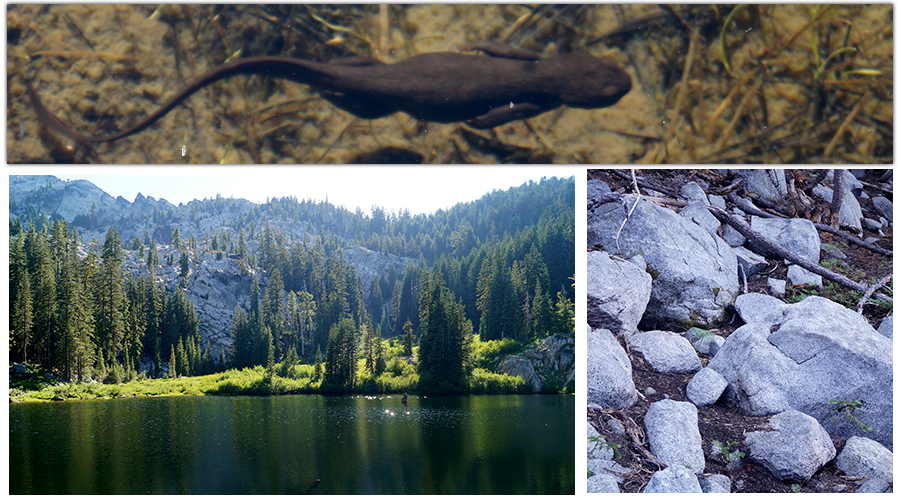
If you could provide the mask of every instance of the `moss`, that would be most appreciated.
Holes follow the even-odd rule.
[[[659,271],[649,264],[647,264],[646,268],[646,272],[651,275],[651,277],[654,281],[658,278],[660,274]]]

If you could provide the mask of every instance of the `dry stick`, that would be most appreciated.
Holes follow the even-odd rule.
[[[807,195],[811,194],[814,187],[820,183],[826,177],[829,170],[827,169],[823,169],[811,183],[806,186],[803,190]]]
[[[749,104],[750,99],[754,96],[759,89],[759,86],[749,89],[742,99],[731,121],[723,132],[721,137],[717,142],[715,148],[717,150],[721,150],[736,127],[737,124]]]
[[[836,133],[824,151],[824,157],[826,158],[830,156],[836,146],[839,139],[846,130],[849,125],[854,119],[868,99],[872,93],[866,92],[853,109],[841,125]]]
[[[674,198],[678,198],[680,196],[678,194],[664,187],[651,184],[641,179],[637,179],[637,183],[641,186],[645,188],[664,193]],[[614,169],[609,170],[614,174],[625,179],[630,180],[631,178],[628,174]]]
[[[675,113],[662,142],[657,145],[657,149],[652,156],[648,157],[653,159],[653,163],[661,163],[662,158],[665,154],[669,140],[676,134],[676,127],[679,122],[678,118],[687,92],[688,81],[690,74],[698,43],[699,33],[694,32],[689,44],[689,48],[686,62],[675,103],[673,108]]]
[[[830,226],[837,229],[840,223],[840,210],[842,205],[844,189],[844,173],[839,169],[833,169],[833,195],[831,205],[831,217]]]
[[[707,206],[720,220],[729,224],[748,239],[763,248],[764,252],[775,254],[788,261],[834,282],[857,291],[866,292],[868,286],[856,282],[846,277],[818,265],[783,247],[769,238],[754,231],[739,217],[717,207]],[[880,299],[892,305],[892,298],[879,293],[874,293],[875,298]]]
[[[887,275],[877,282],[868,288],[863,296],[858,303],[856,309],[857,313],[861,314],[864,306],[875,291],[886,285],[892,278],[893,274],[892,273]]]
[[[635,209],[641,198],[641,193],[640,193],[637,181],[635,174],[635,169],[631,168],[631,174],[635,191],[637,195],[634,204],[627,214],[620,227],[616,235],[615,239],[618,251],[621,252],[619,245],[619,236],[622,230]]]
[[[715,130],[715,124],[721,114],[729,107],[741,88],[761,69],[758,67],[753,70],[742,77],[740,81],[735,85],[709,118],[706,131],[706,141],[711,143]]]
[[[876,245],[872,244],[840,230],[824,224],[813,223],[816,229],[830,233],[842,238],[856,245],[876,253],[892,257],[893,253],[892,250],[888,250]],[[732,193],[725,197],[730,202],[745,212],[754,215],[767,218],[786,218],[767,213],[754,207]]]

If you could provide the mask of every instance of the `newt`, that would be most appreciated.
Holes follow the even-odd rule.
[[[65,124],[44,106],[35,90],[28,84],[26,92],[39,117],[50,129],[81,142],[92,143],[111,142],[143,131],[197,91],[214,82],[237,75],[260,75],[309,85],[335,106],[360,118],[374,119],[402,111],[419,120],[442,123],[464,122],[473,128],[488,129],[516,120],[529,118],[562,106],[590,109],[612,106],[631,89],[631,78],[612,61],[582,52],[543,58],[533,52],[499,43],[481,41],[461,47],[463,51],[481,50],[486,56],[446,52],[423,53],[390,65],[369,57],[348,57],[323,63],[287,57],[265,56],[243,58],[214,68],[194,79],[152,113],[130,128],[111,135],[102,136],[84,135]]]

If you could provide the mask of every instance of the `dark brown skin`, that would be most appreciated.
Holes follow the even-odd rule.
[[[39,117],[50,129],[82,142],[94,143],[115,141],[144,130],[198,90],[216,81],[236,75],[258,75],[286,79],[311,86],[334,105],[361,118],[374,119],[402,111],[419,120],[442,123],[464,122],[477,129],[489,129],[515,120],[530,118],[563,105],[587,109],[601,108],[613,105],[631,89],[631,78],[611,61],[584,53],[573,53],[544,59],[528,51],[493,42],[478,42],[462,48],[487,52],[491,57],[442,52],[421,54],[393,64],[385,64],[371,58],[355,57],[324,63],[281,57],[250,57],[219,66],[198,77],[163,104],[160,108],[129,129],[109,136],[92,136],[81,134],[62,122],[44,107],[34,88],[28,86],[26,91]]]

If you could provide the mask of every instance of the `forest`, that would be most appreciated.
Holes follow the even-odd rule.
[[[325,203],[279,197],[258,205],[223,197],[190,203],[187,217],[162,209],[147,215],[155,229],[125,242],[116,226],[107,228],[103,242],[82,242],[78,232],[104,227],[96,211],[78,216],[70,223],[9,200],[20,216],[10,218],[9,247],[10,361],[37,365],[60,380],[120,382],[144,378],[177,377],[255,368],[289,379],[307,378],[317,391],[386,390],[399,388],[384,376],[416,381],[416,389],[463,392],[470,388],[474,375],[489,377],[497,353],[510,352],[553,334],[568,333],[574,326],[574,179],[546,178],[427,215],[394,214],[373,206],[370,215]],[[229,349],[215,349],[201,336],[195,308],[200,306],[189,298],[190,277],[205,254],[234,261],[243,275],[252,278],[248,299],[233,310]],[[414,264],[381,272],[367,291],[341,250],[351,245],[410,258]],[[210,216],[222,218],[221,230],[196,234],[191,224]],[[303,221],[304,232],[275,230],[271,221]],[[179,268],[178,279],[169,282],[161,278],[162,265]],[[141,272],[125,272],[125,261],[140,262]]]

